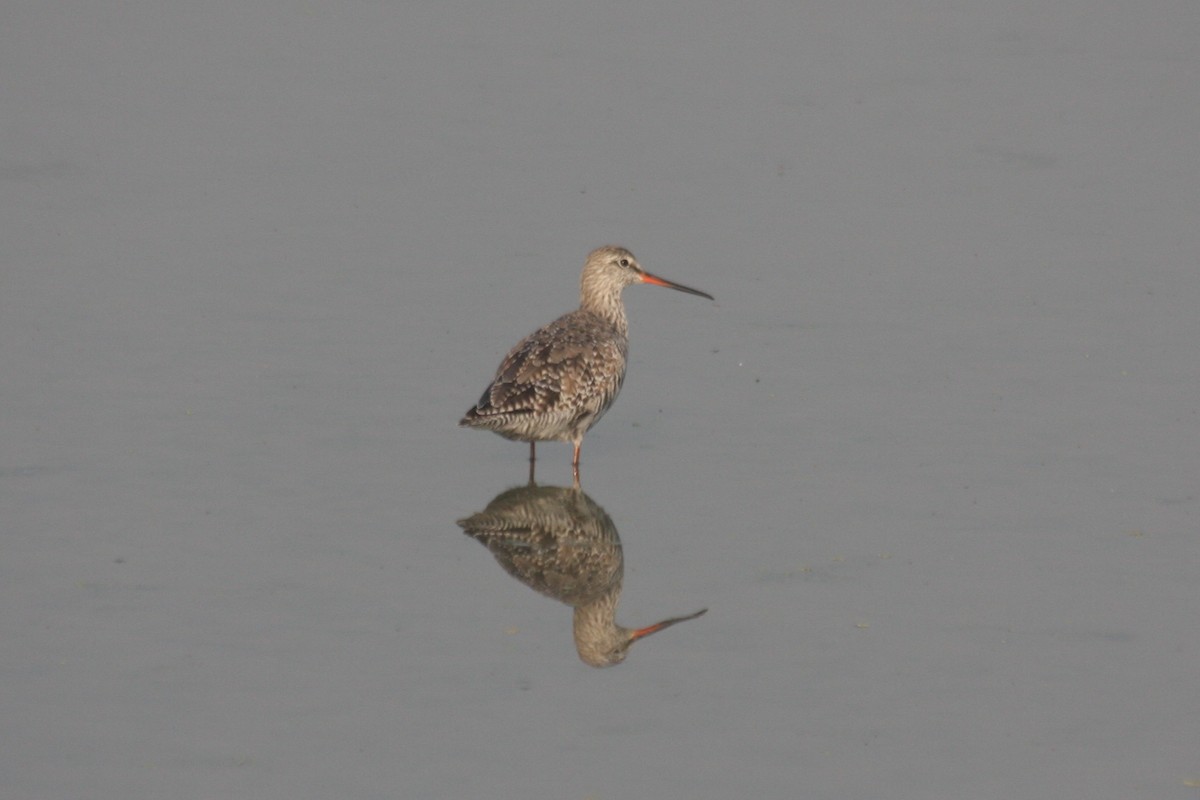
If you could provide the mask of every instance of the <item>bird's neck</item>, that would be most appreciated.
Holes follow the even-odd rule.
[[[573,616],[573,633],[578,653],[584,661],[596,667],[606,663],[606,655],[629,633],[616,625],[615,618],[616,605],[620,595],[620,585],[618,584],[596,600],[576,607]]]
[[[607,320],[624,336],[628,336],[628,324],[621,296],[622,287],[606,285],[591,285],[585,280],[581,290],[581,308],[591,312]]]

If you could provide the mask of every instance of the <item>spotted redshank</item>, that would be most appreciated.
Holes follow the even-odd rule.
[[[625,286],[642,283],[666,287],[714,300],[711,295],[646,273],[629,250],[615,246],[605,246],[590,252],[581,275],[581,307],[528,335],[507,354],[478,403],[459,421],[461,426],[488,429],[508,439],[530,442],[531,475],[538,441],[568,441],[574,444],[572,467],[577,478],[583,436],[610,408],[621,388],[625,376],[628,347],[628,326],[621,294]]]

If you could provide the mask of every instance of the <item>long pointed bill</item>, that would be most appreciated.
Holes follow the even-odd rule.
[[[648,273],[643,273],[642,282],[645,283],[669,288],[699,296],[715,301],[715,298],[704,292],[669,281]]]
[[[662,630],[678,623],[694,619],[706,613],[707,607],[689,615],[668,619],[647,627],[632,631],[630,641],[632,642],[644,637]]]

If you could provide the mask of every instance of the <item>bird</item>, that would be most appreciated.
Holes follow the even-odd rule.
[[[530,442],[531,481],[537,441],[561,441],[574,443],[572,470],[577,480],[583,435],[609,410],[624,382],[628,352],[628,324],[621,296],[624,287],[639,283],[661,286],[713,300],[710,294],[649,274],[627,248],[608,244],[589,253],[581,275],[580,308],[564,315],[521,340],[505,355],[492,381],[478,401],[459,422],[460,426],[490,430],[510,440]]]
[[[674,625],[703,615],[707,609],[635,629],[616,624],[615,617],[623,585],[624,561],[622,543],[611,517],[577,485],[570,487],[528,485],[505,491],[491,500],[485,509],[456,522],[464,532],[486,546],[505,571],[532,590],[573,607],[573,633],[578,657],[591,667],[607,667],[623,662],[635,641]]]

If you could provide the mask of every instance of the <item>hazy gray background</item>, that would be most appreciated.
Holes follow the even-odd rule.
[[[1196,798],[1200,793],[1200,605],[1197,601],[1200,419],[1200,9],[1193,0],[1021,2],[335,3],[4,2],[0,14],[0,790],[3,798],[913,798]],[[583,486],[620,527],[628,566],[620,619],[634,625],[708,606],[709,615],[639,644],[624,666],[597,672],[576,659],[567,609],[515,583],[453,523],[525,477],[525,447],[455,425],[513,341],[575,305],[584,254],[606,241],[629,245],[648,269],[715,294],[717,303],[645,286],[628,291],[634,349],[625,393],[583,447]],[[540,479],[569,483],[569,445],[544,445]]]

